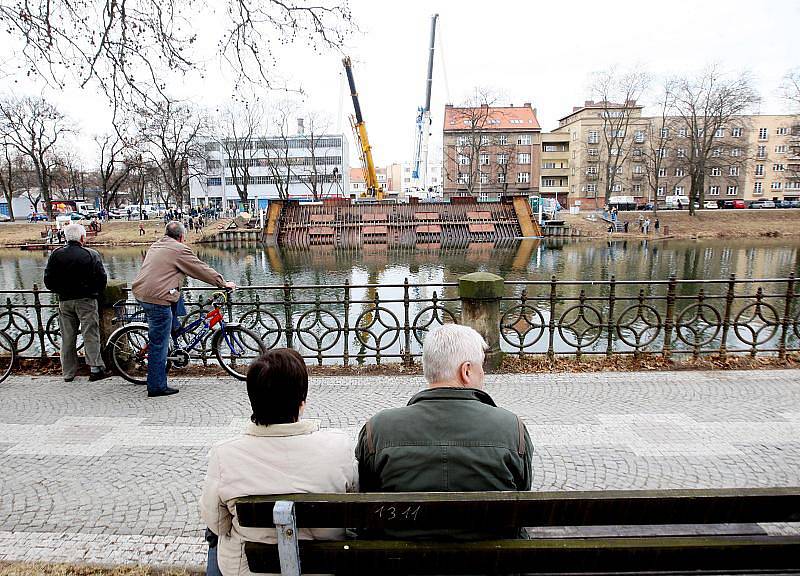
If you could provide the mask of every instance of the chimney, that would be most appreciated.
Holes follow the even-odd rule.
[[[532,106],[530,102],[525,102],[523,105],[523,107],[528,107],[530,108]]]
[[[594,101],[590,100],[586,100],[584,104],[584,107],[589,107],[593,105],[594,103]]]
[[[303,118],[298,118],[297,121],[297,131],[298,135],[304,135],[304,122]]]

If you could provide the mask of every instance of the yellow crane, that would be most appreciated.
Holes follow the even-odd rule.
[[[360,153],[366,186],[366,191],[362,196],[374,198],[382,201],[384,194],[383,188],[378,181],[368,137],[365,122],[364,122],[352,71],[351,61],[349,57],[344,57],[343,62],[349,85],[355,114],[350,116],[351,125],[359,142],[360,148]]]

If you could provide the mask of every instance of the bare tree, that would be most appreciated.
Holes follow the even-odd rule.
[[[223,152],[223,163],[218,167],[209,160],[208,170],[220,168],[224,179],[226,164],[230,167],[230,172],[239,197],[243,204],[248,202],[248,191],[251,169],[257,165],[259,161],[256,157],[258,138],[262,134],[264,125],[264,115],[263,108],[257,100],[237,104],[233,103],[223,110],[218,120],[218,127],[215,131],[218,136],[218,141]]]
[[[278,103],[273,109],[270,124],[270,137],[264,139],[259,143],[265,155],[264,162],[268,169],[272,181],[277,188],[279,199],[289,199],[290,183],[294,180],[293,160],[290,153],[290,144],[292,120],[296,115],[296,106],[289,100]]]
[[[481,163],[481,156],[487,154],[493,143],[493,135],[487,131],[491,113],[490,109],[498,101],[498,95],[489,88],[473,88],[472,94],[460,105],[453,108],[452,119],[458,129],[452,143],[445,142],[444,150],[445,156],[445,172],[448,180],[465,186],[468,194],[474,195],[475,186],[480,186]]]
[[[518,148],[516,139],[513,135],[503,134],[496,134],[492,136],[492,144],[497,152],[497,181],[502,193],[506,194],[509,183],[509,176],[515,172],[515,167],[517,163],[517,154]]]
[[[13,199],[16,194],[20,178],[15,166],[15,162],[14,149],[3,141],[3,155],[0,159],[0,185],[9,210],[9,216],[13,222],[15,219],[13,208]]]
[[[82,159],[77,155],[74,149],[68,149],[57,156],[57,165],[54,171],[54,180],[63,195],[68,199],[76,199],[83,198],[83,192],[86,187],[86,172],[82,163]]]
[[[672,107],[672,92],[668,81],[663,86],[659,94],[657,106],[658,114],[652,118],[648,133],[644,135],[644,142],[638,142],[639,139],[635,133],[632,156],[633,161],[637,162],[637,156],[641,155],[641,162],[647,181],[649,192],[647,200],[651,200],[654,212],[658,211],[658,191],[666,180],[665,175],[668,155],[671,144],[676,135],[675,123],[670,114]]]
[[[642,106],[637,104],[649,82],[649,75],[639,70],[622,73],[613,68],[608,70],[595,73],[592,78],[590,90],[595,104],[599,109],[602,122],[599,141],[602,145],[599,155],[602,176],[605,180],[605,203],[608,204],[612,193],[622,186],[624,179],[623,169],[627,164],[633,138],[632,129],[640,115]]]
[[[796,109],[800,112],[800,68],[796,68],[789,71],[784,77],[780,88],[781,96]]]
[[[117,198],[131,171],[136,164],[137,155],[135,151],[133,142],[126,140],[117,133],[95,136],[94,140],[97,147],[97,159],[99,163],[99,183],[101,190],[103,208],[108,209],[117,204]]]
[[[5,143],[29,160],[37,177],[40,193],[48,215],[52,216],[51,209],[53,172],[58,164],[55,147],[70,130],[64,115],[42,98],[27,97],[20,99],[9,99],[0,101],[0,133]]]
[[[341,164],[341,159],[332,158],[332,153],[340,148],[331,146],[329,133],[331,124],[329,118],[318,112],[309,112],[304,120],[303,126],[306,146],[309,156],[303,158],[304,170],[298,176],[300,180],[308,189],[315,201],[320,200],[325,194],[325,183],[333,183],[333,176],[328,173],[327,166]]]
[[[0,20],[21,56],[20,66],[58,86],[73,82],[82,87],[93,81],[104,90],[116,111],[128,105],[151,105],[157,110],[170,82],[176,82],[192,71],[202,76],[215,62],[204,50],[213,45],[218,60],[230,66],[236,78],[274,87],[280,84],[273,76],[278,62],[280,45],[296,43],[319,50],[340,49],[353,26],[351,13],[346,3],[325,0],[315,3],[285,0],[106,0],[95,2],[76,2],[72,0],[51,0],[31,3],[21,0],[0,3]],[[199,28],[198,13],[217,14],[212,27]]]
[[[190,179],[202,177],[205,173],[205,161],[194,162],[195,159],[205,160],[205,148],[201,141],[208,132],[208,124],[205,116],[196,111],[187,103],[167,99],[161,102],[157,110],[141,109],[140,130],[147,156],[159,170],[165,187],[166,198],[172,198],[176,206],[183,207],[188,194]]]
[[[673,88],[674,108],[678,116],[688,131],[689,143],[685,161],[690,181],[689,208],[691,214],[695,214],[695,202],[702,206],[704,201],[704,187],[707,170],[720,162],[724,152],[719,150],[723,145],[720,139],[720,130],[724,130],[738,117],[744,114],[760,100],[749,74],[742,73],[734,77],[728,77],[713,65],[693,78],[677,78],[672,83]],[[735,158],[737,164],[743,162],[748,152],[740,145],[740,153],[734,154],[728,153],[727,158]]]

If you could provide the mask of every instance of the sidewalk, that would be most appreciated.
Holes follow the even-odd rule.
[[[17,376],[0,386],[0,560],[34,560],[193,566],[205,565],[205,551],[197,502],[205,471],[208,446],[238,433],[247,424],[250,415],[244,384],[228,379],[175,379],[180,395],[148,400],[145,389],[115,378],[91,384],[83,378],[67,385],[59,378]],[[732,372],[604,373],[487,376],[487,390],[498,404],[523,416],[534,443],[533,490],[577,490],[800,486],[800,370]],[[421,377],[312,377],[306,417],[319,419],[322,427],[344,428],[354,437],[366,418],[382,408],[402,405],[425,383]]]

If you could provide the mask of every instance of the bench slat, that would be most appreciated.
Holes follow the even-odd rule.
[[[338,527],[380,529],[385,528],[418,529],[441,528],[481,529],[490,526],[495,529],[543,526],[706,524],[800,521],[800,488],[779,488],[775,489],[636,491],[561,493],[511,492],[446,493],[301,494],[245,497],[237,500],[237,514],[240,525],[248,527],[272,527],[272,510],[275,500],[291,500],[296,502],[297,526],[307,528]]]
[[[553,539],[541,540],[504,540],[469,542],[351,541],[300,541],[300,554],[303,573],[372,574],[484,574],[520,571],[528,573],[603,573],[685,571],[694,573],[702,571],[725,571],[798,570],[800,562],[800,537],[739,536],[707,537]],[[276,545],[247,542],[245,550],[251,571],[258,573],[280,572]]]

